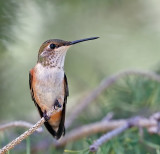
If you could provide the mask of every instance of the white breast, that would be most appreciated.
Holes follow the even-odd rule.
[[[63,89],[63,85],[64,73],[63,69],[58,69],[60,68],[54,67],[50,68],[44,67],[39,63],[35,66],[35,71],[36,81],[37,83],[35,87],[36,93],[39,100],[41,100],[41,104],[43,104],[50,108],[54,103],[58,96],[59,97],[61,94]]]

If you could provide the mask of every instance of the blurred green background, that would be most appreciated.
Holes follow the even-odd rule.
[[[79,0],[33,0],[1,0],[0,3],[0,106],[0,122],[2,123],[14,120],[26,120],[35,123],[39,118],[38,112],[31,99],[28,82],[29,74],[29,70],[36,64],[38,51],[41,45],[45,40],[57,38],[69,41],[84,38],[97,36],[101,37],[98,40],[90,41],[76,45],[69,49],[66,57],[65,66],[65,71],[68,78],[70,93],[67,106],[67,114],[71,111],[73,106],[78,99],[82,97],[99,84],[102,79],[107,76],[126,69],[156,70],[159,66],[160,58],[160,8],[160,1],[156,0],[85,0],[87,1]],[[118,96],[118,93],[126,96],[125,90],[120,93],[113,87],[113,91],[108,92],[97,101],[101,107],[98,111],[92,113],[94,106],[84,111],[84,115],[77,122],[80,126],[79,121],[84,124],[98,120],[104,116],[108,112],[113,110],[117,111],[117,101],[122,98],[114,99],[107,98]],[[83,144],[77,143],[77,145],[73,145],[74,149],[78,150],[84,148]],[[5,139],[10,140],[9,135],[1,134],[1,140]],[[141,107],[145,106],[145,103],[139,103],[134,111]],[[138,83],[136,79],[132,84],[139,86],[139,82],[143,82],[141,79]],[[156,107],[152,104],[155,109],[157,108],[159,99],[157,94],[157,98]],[[118,117],[122,117],[121,112],[115,113]],[[142,96],[142,100],[149,95],[147,94]],[[122,90],[129,87],[121,87],[118,89]],[[157,83],[153,83],[154,87],[155,85],[159,91]],[[87,120],[86,114],[91,115]],[[127,97],[127,99],[133,99],[133,97]],[[113,101],[114,107],[110,107]],[[127,108],[126,110],[130,108],[130,103]],[[145,89],[138,89],[143,91],[146,89],[142,86]],[[131,100],[128,102],[136,102]],[[72,150],[72,146],[68,147]],[[104,108],[102,113],[101,108]],[[111,96],[106,97],[107,94]],[[125,116],[130,112],[129,110]],[[116,143],[119,142],[117,138]]]

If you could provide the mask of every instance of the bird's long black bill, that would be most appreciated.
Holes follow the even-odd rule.
[[[92,38],[88,38],[77,40],[70,42],[70,45],[76,44],[82,42],[90,40],[98,39],[100,37],[90,37]]]

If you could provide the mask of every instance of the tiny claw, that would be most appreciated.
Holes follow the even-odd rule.
[[[46,122],[51,118],[47,115],[46,109],[43,114],[43,116]]]
[[[57,99],[54,104],[54,108],[56,111],[56,107],[61,108],[62,106]]]

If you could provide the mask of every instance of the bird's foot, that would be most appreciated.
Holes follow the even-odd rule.
[[[43,114],[43,116],[46,122],[51,118],[47,115],[47,113],[46,109]]]
[[[54,108],[56,111],[56,107],[61,108],[62,106],[57,99],[54,104]]]

